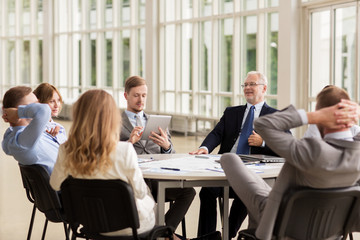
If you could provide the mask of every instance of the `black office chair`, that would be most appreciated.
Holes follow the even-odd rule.
[[[69,177],[61,184],[61,189],[63,204],[68,221],[74,234],[78,237],[89,239],[119,239],[123,240],[138,239],[155,239],[158,237],[168,237],[172,240],[173,229],[168,226],[156,226],[149,232],[138,234],[137,229],[139,226],[138,214],[135,202],[133,190],[130,185],[120,180],[77,179]],[[111,232],[119,230],[131,227],[133,236],[104,236],[99,233]]]
[[[360,211],[360,186],[352,186],[352,187],[329,189],[322,189],[302,188],[292,189],[285,194],[281,203],[275,224],[273,234],[273,239],[283,239],[287,237],[292,239],[303,240],[341,239],[346,239],[349,233],[351,225],[356,213]],[[254,229],[248,229],[239,232],[238,240],[256,240]]]
[[[67,240],[69,239],[69,233],[67,228],[67,224],[65,218],[64,212],[61,206],[57,192],[52,189],[49,183],[49,174],[43,166],[39,165],[19,165],[21,174],[26,194],[30,202],[34,203],[32,214],[28,231],[27,239],[30,240],[35,216],[36,209],[44,213],[46,218],[44,226],[42,235],[42,239],[46,239],[45,238],[48,222],[49,221],[57,223],[62,222],[64,226],[65,236]]]

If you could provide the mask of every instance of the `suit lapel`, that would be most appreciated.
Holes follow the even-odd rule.
[[[241,105],[239,109],[239,114],[237,115],[238,117],[238,121],[236,121],[237,123],[236,130],[237,128],[237,136],[240,133],[243,120],[246,108],[246,105]]]
[[[265,102],[260,112],[259,116],[262,116],[268,114],[269,110],[269,107]]]

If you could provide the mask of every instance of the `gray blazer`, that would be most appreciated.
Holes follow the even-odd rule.
[[[145,142],[140,140],[134,144],[133,145],[137,154],[156,154],[165,153],[164,149],[162,149],[159,145],[155,144],[152,140],[146,140]],[[124,110],[121,115],[122,117],[122,124],[120,136],[120,141],[126,141],[128,140],[133,129],[133,127],[129,120],[127,115],[126,114]],[[171,140],[171,136],[169,132],[167,130],[168,139],[171,145],[171,151],[168,153],[175,153]],[[143,113],[147,119],[148,118],[148,114]]]
[[[261,239],[267,240],[271,239],[273,229],[279,206],[284,192],[291,187],[296,186],[306,186],[316,188],[329,188],[350,186],[355,184],[360,178],[360,134],[354,137],[355,142],[337,139],[331,139],[325,140],[317,138],[307,138],[297,139],[291,135],[284,132],[285,130],[300,126],[302,125],[302,120],[296,109],[291,104],[287,109],[260,118],[255,121],[255,129],[263,138],[272,150],[280,156],[284,157],[286,161],[279,175],[275,184],[270,193],[263,211],[261,219],[255,235]]]

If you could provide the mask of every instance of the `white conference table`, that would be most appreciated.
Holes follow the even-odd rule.
[[[165,188],[207,187],[224,187],[223,222],[223,239],[228,239],[228,222],[229,200],[229,184],[219,162],[216,161],[220,159],[221,155],[200,155],[178,154],[148,154],[146,155],[138,155],[139,166],[142,170],[144,178],[158,180],[158,193],[157,200],[158,204],[157,211],[157,224],[162,225],[164,224],[165,204]],[[281,169],[282,164],[276,163],[272,163],[268,164],[258,164],[246,165],[254,171],[272,186]]]

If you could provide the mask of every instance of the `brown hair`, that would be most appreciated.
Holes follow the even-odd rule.
[[[94,174],[96,170],[104,171],[112,165],[112,163],[109,157],[111,153],[115,148],[119,140],[121,120],[120,115],[115,102],[112,96],[103,90],[97,89],[85,91],[75,103],[73,107],[73,122],[67,142],[65,144],[65,150],[67,155],[65,165],[73,174],[90,175]]]
[[[16,87],[10,88],[5,94],[3,98],[3,108],[16,108],[19,104],[23,97],[24,97],[32,92],[32,90],[30,87],[22,86],[18,86]]]
[[[316,110],[322,109],[323,108],[332,106],[340,102],[342,100],[340,99],[345,99],[350,100],[350,98],[348,94],[345,90],[333,85],[329,85],[325,87],[324,87],[317,96],[316,99]]]
[[[62,97],[60,93],[56,87],[48,83],[42,83],[34,90],[33,94],[34,93],[38,99],[40,103],[49,103],[53,96],[53,95],[55,91],[58,95],[60,99],[60,102],[63,103]]]
[[[146,85],[146,82],[142,77],[138,76],[131,76],[127,78],[125,82],[125,92],[128,93],[130,92],[131,88],[137,87],[139,86]]]

